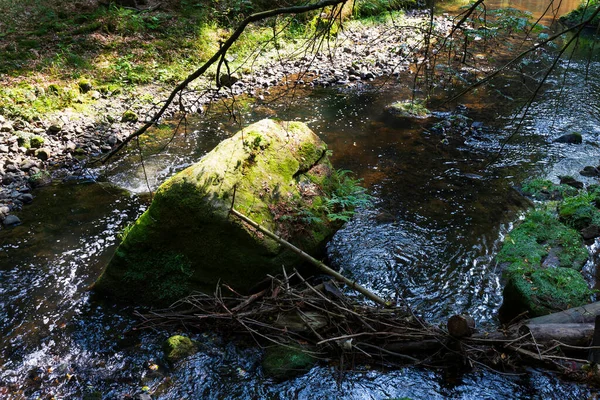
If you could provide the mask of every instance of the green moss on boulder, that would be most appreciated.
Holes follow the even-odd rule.
[[[239,291],[246,292],[270,274],[279,274],[283,265],[289,270],[304,265],[296,255],[228,214],[233,200],[236,209],[268,229],[282,236],[315,257],[324,254],[325,243],[342,223],[327,219],[328,208],[322,205],[335,193],[340,180],[327,159],[326,146],[304,123],[261,120],[222,142],[199,162],[175,175],[160,186],[149,209],[124,233],[122,241],[109,264],[94,285],[97,291],[124,301],[153,305],[167,304],[193,291],[212,293],[219,282],[226,283]],[[310,177],[319,175],[321,182],[317,185]],[[311,215],[306,221],[297,215]]]
[[[526,196],[530,197],[535,200],[541,201],[554,200],[561,200],[566,197],[575,196],[578,194],[578,190],[571,186],[563,184],[554,184],[552,181],[538,178],[525,183],[521,188],[521,192]]]
[[[308,354],[305,350],[300,347],[272,346],[266,349],[262,364],[265,375],[279,381],[289,379],[306,372],[317,362],[317,359]]]
[[[561,221],[574,228],[580,230],[592,224],[600,225],[600,210],[596,207],[597,197],[597,193],[581,193],[579,195],[565,199],[559,206],[558,210]]]
[[[129,122],[133,123],[138,121],[138,115],[134,112],[130,110],[128,110],[124,112],[121,118],[121,122]]]
[[[528,214],[524,221],[507,235],[503,245],[496,259],[500,264],[504,264],[506,274],[519,273],[533,269],[540,268],[548,256],[555,257],[554,266],[580,269],[587,259],[588,253],[578,232],[564,225],[551,212],[540,210],[534,210]]]
[[[386,112],[394,117],[398,119],[425,119],[431,117],[431,113],[422,103],[415,101],[397,101],[386,107]]]
[[[198,351],[198,347],[196,343],[189,338],[185,336],[179,335],[175,335],[168,338],[163,344],[163,351],[167,359],[171,362],[175,362],[188,357],[192,355]]]
[[[593,0],[589,2],[583,2],[574,10],[560,17],[559,21],[569,27],[577,25],[584,21],[588,20],[596,11],[599,5],[597,0]],[[600,23],[600,16],[597,15],[585,26],[591,28],[597,28]]]
[[[558,268],[531,270],[527,272],[510,274],[504,290],[504,301],[500,313],[504,320],[509,320],[523,312],[527,312],[527,317],[534,317],[544,315],[589,303],[592,293],[582,275],[573,268]]]

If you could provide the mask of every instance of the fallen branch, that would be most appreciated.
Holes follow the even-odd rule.
[[[371,300],[385,307],[389,307],[394,306],[392,302],[383,299],[357,283],[345,277],[336,271],[335,271],[320,261],[314,258],[297,247],[271,232],[254,221],[231,207],[230,213],[237,217],[285,247],[298,255],[303,259],[307,261],[329,275],[344,283],[351,288],[364,295]]]

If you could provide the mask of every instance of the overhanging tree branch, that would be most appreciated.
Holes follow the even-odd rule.
[[[229,49],[241,35],[249,24],[279,15],[301,14],[330,6],[336,6],[344,3],[349,0],[323,0],[316,3],[302,6],[297,6],[287,7],[269,10],[253,14],[244,19],[230,37],[210,59],[204,63],[201,67],[191,74],[173,90],[159,111],[155,113],[151,120],[147,122],[133,133],[128,136],[115,148],[108,153],[101,161],[104,164],[127,145],[132,140],[144,134],[147,130],[158,122],[178,94],[184,90],[189,84],[201,76],[216,62],[223,58]]]

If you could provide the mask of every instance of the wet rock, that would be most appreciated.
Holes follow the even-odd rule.
[[[582,229],[580,232],[584,240],[589,240],[594,239],[598,237],[600,237],[600,227],[594,224],[592,224]]]
[[[2,222],[4,226],[13,226],[17,225],[21,223],[20,219],[17,216],[13,215],[7,215]]]
[[[33,202],[33,195],[32,195],[29,193],[24,193],[19,196],[18,199],[25,204],[29,204]]]
[[[272,346],[265,349],[265,354],[263,358],[262,365],[265,375],[279,381],[286,380],[307,372],[310,368],[316,364],[317,359],[311,356],[303,349],[299,347],[293,348],[286,346]]]
[[[175,335],[168,338],[163,344],[163,351],[167,359],[171,362],[175,362],[188,357],[192,355],[198,351],[198,345],[188,337],[180,335]]]
[[[591,166],[585,166],[579,173],[581,174],[580,175],[588,177],[596,177],[600,176],[600,170],[598,170],[598,168]]]
[[[577,144],[582,144],[582,136],[579,132],[576,132],[572,133],[563,135],[553,141],[556,143]]]
[[[573,177],[571,176],[558,176],[561,185],[567,185],[577,189],[582,189],[584,188],[584,184]]]

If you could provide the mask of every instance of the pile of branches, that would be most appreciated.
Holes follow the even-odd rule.
[[[138,328],[162,328],[183,327],[188,330],[215,331],[225,334],[239,333],[252,335],[260,345],[276,345],[299,347],[314,356],[326,359],[351,359],[356,363],[365,363],[388,367],[404,365],[417,365],[448,368],[481,366],[505,373],[520,372],[524,364],[539,366],[565,373],[573,378],[589,379],[594,368],[584,371],[581,366],[590,366],[584,355],[595,347],[568,344],[549,336],[545,324],[534,327],[525,323],[515,324],[508,328],[492,332],[476,332],[472,318],[465,316],[452,316],[446,326],[430,324],[414,314],[407,306],[384,307],[366,304],[344,294],[336,282],[331,280],[313,286],[296,272],[289,276],[269,278],[265,288],[251,295],[242,295],[225,285],[219,286],[214,295],[197,293],[180,300],[167,309],[140,314],[141,322]],[[583,332],[586,338],[594,333],[590,332]]]

